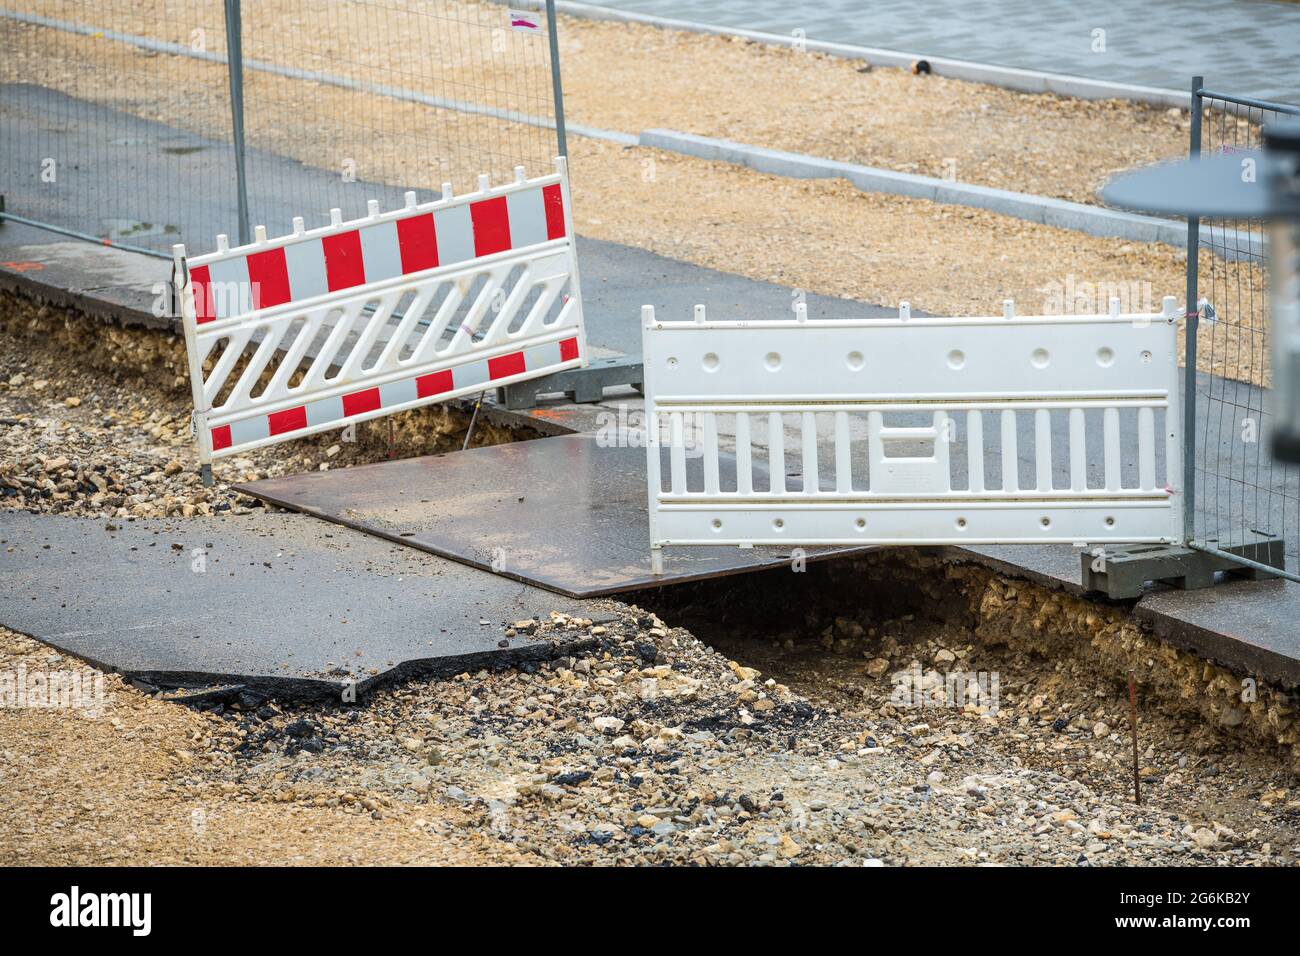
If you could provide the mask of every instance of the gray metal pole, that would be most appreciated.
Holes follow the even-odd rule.
[[[555,0],[546,0],[546,10],[548,22],[548,31],[557,141],[559,155],[567,158],[567,144],[560,67]]]
[[[1185,332],[1184,437],[1184,542],[1189,543],[1195,538],[1195,510],[1196,502],[1195,479],[1197,369],[1197,336],[1199,316],[1199,286],[1198,282],[1199,250],[1199,217],[1188,216],[1187,245]],[[1192,79],[1191,108],[1190,158],[1198,160],[1201,150],[1203,77],[1197,76]]]
[[[227,62],[231,101],[232,135],[235,160],[238,212],[238,234],[240,246],[251,242],[251,235],[245,154],[241,4],[241,0],[224,0],[227,49]]]

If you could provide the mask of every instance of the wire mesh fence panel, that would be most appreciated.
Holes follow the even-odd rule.
[[[550,66],[544,16],[514,25],[505,6],[459,2],[406,3],[371,0],[323,4],[315,0],[246,4],[243,12],[244,116],[247,133],[251,216],[273,235],[289,230],[291,209],[305,216],[308,227],[326,223],[329,208],[340,207],[345,219],[364,215],[368,199],[377,199],[385,210],[401,205],[403,190],[416,189],[420,202],[431,198],[448,182],[458,195],[477,188],[478,175],[487,174],[495,185],[514,178],[515,167],[523,165],[530,176],[551,171],[556,153]]]
[[[249,218],[273,236],[291,231],[293,216],[303,216],[309,227],[326,223],[331,207],[354,219],[373,198],[386,210],[402,205],[404,190],[415,189],[420,202],[432,198],[449,181],[458,195],[476,188],[480,173],[501,184],[522,164],[531,176],[551,171],[557,152],[547,18],[488,3],[399,0],[261,0],[240,4],[243,99],[247,183]],[[0,60],[3,190],[8,212],[117,243],[163,252],[181,240],[195,253],[211,249],[218,232],[239,238],[240,224],[224,0],[12,0],[0,13]]]
[[[1268,542],[1283,539],[1287,568],[1296,572],[1300,534],[1300,468],[1275,461],[1270,453],[1273,413],[1270,404],[1270,320],[1266,274],[1266,225],[1252,221],[1202,221],[1199,226],[1199,246],[1215,255],[1201,256],[1197,287],[1200,315],[1196,349],[1197,384],[1194,471],[1196,510],[1194,541],[1217,549],[1232,550],[1246,558],[1267,563]],[[1300,112],[1281,103],[1269,108],[1205,91],[1200,130],[1200,155],[1242,154],[1243,162],[1250,163],[1249,151],[1259,149],[1262,126]]]
[[[163,253],[188,233],[205,234],[230,226],[235,197],[228,88],[224,63],[224,25],[221,0],[10,0],[0,14],[0,176],[8,212],[115,243]]]

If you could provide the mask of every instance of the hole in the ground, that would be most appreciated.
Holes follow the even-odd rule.
[[[184,341],[169,330],[104,326],[83,313],[47,313],[13,297],[0,295],[0,350],[9,367],[33,381],[49,380],[48,388],[30,392],[34,398],[80,393],[92,383],[98,428],[83,437],[79,452],[114,477],[103,490],[89,483],[58,505],[61,512],[123,517],[162,514],[208,514],[248,505],[250,500],[227,488],[201,493],[188,486],[188,476],[196,471],[196,446],[190,441],[172,442],[168,437],[187,428],[193,404],[186,368]],[[401,458],[460,450],[473,413],[469,401],[436,404],[245,452],[215,462],[218,480],[232,482]],[[346,317],[336,308],[315,331],[301,318],[288,323],[278,344],[283,349],[306,346],[307,352],[284,379],[284,387],[297,389],[312,366],[316,352]],[[481,412],[475,424],[471,445],[477,447],[545,437],[512,417],[509,421]],[[260,343],[248,343],[239,353],[226,356],[232,345],[227,337],[218,342],[203,363],[208,373],[225,357],[232,367],[214,404],[219,408],[248,370]],[[161,472],[173,458],[182,464],[182,471],[167,474],[173,480],[141,487],[130,480],[131,469]],[[262,395],[283,359],[282,351],[246,382],[252,395]],[[7,394],[10,406],[33,401],[12,389]],[[72,448],[65,440],[57,448],[72,458]],[[410,297],[401,297],[396,304],[412,308]],[[144,495],[149,501],[128,501],[132,495]],[[85,335],[82,327],[97,329],[97,335]],[[40,497],[48,509],[57,502]],[[408,342],[425,333],[419,329]]]
[[[1007,768],[1047,769],[1115,796],[1131,800],[1132,780],[1128,677],[1133,672],[1138,682],[1140,764],[1144,791],[1170,799],[1225,772],[1279,773],[1278,752],[1250,732],[1251,747],[1238,734],[1250,715],[1215,689],[1226,678],[1194,655],[1175,654],[1144,634],[1123,609],[1097,604],[924,549],[879,550],[859,557],[789,565],[771,570],[678,585],[634,595],[635,604],[659,615],[670,626],[684,628],[742,666],[759,670],[752,692],[760,695],[769,679],[847,715],[859,715],[879,732],[916,749],[922,761],[946,740],[960,748],[973,732],[991,741]],[[1245,819],[1249,800],[1231,811]],[[751,696],[741,706],[763,706]]]
[[[928,670],[937,646],[958,648],[964,659],[973,653],[966,648],[978,641],[966,598],[955,588],[939,599],[917,587],[913,569],[893,550],[850,559],[791,564],[770,570],[678,585],[634,596],[637,604],[655,612],[672,625],[684,627],[730,657],[813,698],[850,708],[861,704],[867,684],[889,697],[889,675],[918,658]]]

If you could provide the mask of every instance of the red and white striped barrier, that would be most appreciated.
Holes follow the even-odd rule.
[[[231,250],[219,236],[217,253],[187,259],[183,245],[174,249],[195,408],[194,427],[203,465],[222,456],[586,364],[585,339],[566,172],[562,157],[554,174],[527,180],[519,167],[515,183],[493,189],[482,176],[477,193],[453,198],[448,184],[441,200],[421,205],[408,192],[406,209],[381,214],[372,200],[369,217],[345,223],[334,209],[330,226],[306,232],[298,218],[292,235],[269,241],[259,225],[255,243]]]

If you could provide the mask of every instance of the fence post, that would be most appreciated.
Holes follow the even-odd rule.
[[[559,155],[567,158],[567,144],[560,67],[555,0],[546,0],[545,4],[548,22],[548,36],[558,150]]]
[[[241,0],[224,0],[228,74],[230,90],[233,147],[235,160],[238,212],[238,233],[240,245],[248,244],[251,240],[246,168],[243,99],[243,69],[242,46]]]
[[[1199,287],[1198,278],[1199,256],[1199,217],[1188,216],[1185,321],[1185,348],[1183,493],[1184,497],[1184,544],[1190,543],[1195,538],[1195,513],[1196,499],[1195,476],[1197,382],[1197,336],[1199,317]],[[1203,77],[1196,76],[1192,78],[1189,155],[1192,160],[1199,159],[1201,149],[1202,97]]]

